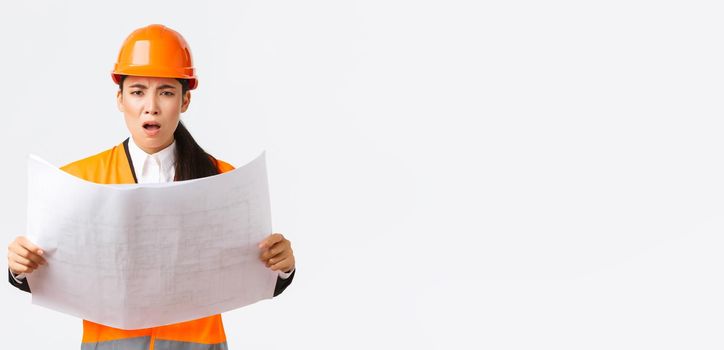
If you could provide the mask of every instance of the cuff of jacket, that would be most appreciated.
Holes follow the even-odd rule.
[[[296,272],[296,269],[294,269],[289,277],[285,279],[283,279],[279,276],[278,275],[273,296],[275,297],[282,293],[287,287],[291,284]]]
[[[14,286],[19,289],[29,293],[31,292],[27,278],[19,278],[13,275],[13,273],[8,269],[9,280],[10,284]]]

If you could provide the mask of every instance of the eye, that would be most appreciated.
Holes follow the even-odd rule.
[[[173,92],[169,91],[163,91],[161,94],[165,96],[174,96],[175,94]]]
[[[131,95],[135,95],[139,96],[143,94],[143,91],[139,90],[135,90],[130,92]]]

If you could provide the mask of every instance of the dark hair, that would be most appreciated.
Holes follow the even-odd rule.
[[[186,180],[200,178],[218,174],[217,160],[206,152],[201,148],[181,121],[179,120],[178,126],[174,132],[174,137],[176,144],[176,153],[175,174],[174,181]],[[187,79],[177,79],[182,85],[182,100],[189,88],[189,83]],[[121,76],[119,83],[120,90],[123,91],[123,82],[127,76]]]

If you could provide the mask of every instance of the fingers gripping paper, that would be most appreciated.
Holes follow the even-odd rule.
[[[276,274],[260,262],[257,244],[271,232],[271,216],[264,154],[243,167],[223,174],[201,179],[152,185],[104,185],[92,183],[72,176],[32,155],[29,163],[28,234],[43,250],[48,263],[28,276],[34,304],[117,328],[134,329],[160,326],[205,317],[244,306],[273,296]]]

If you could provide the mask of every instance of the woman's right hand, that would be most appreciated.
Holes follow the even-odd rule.
[[[24,236],[18,236],[8,247],[8,266],[11,272],[17,275],[18,274],[23,273],[27,274],[31,273],[40,266],[46,264],[46,260],[42,257],[43,253],[42,249],[31,242]]]

